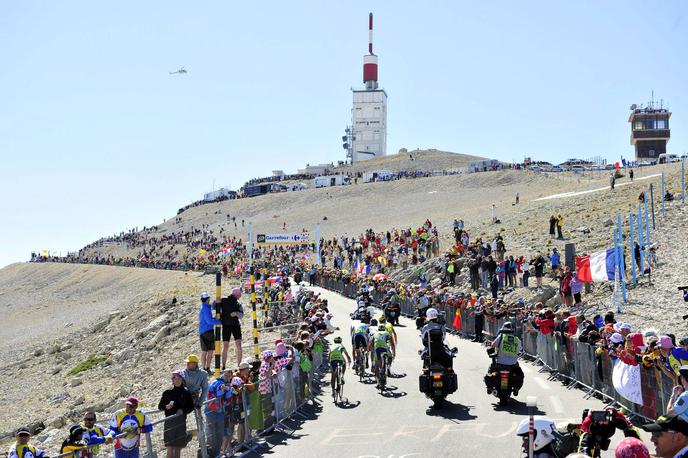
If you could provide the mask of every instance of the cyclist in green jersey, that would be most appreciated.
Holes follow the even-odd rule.
[[[342,343],[342,338],[338,336],[334,338],[334,345],[330,349],[329,356],[329,360],[331,368],[331,386],[334,390],[336,369],[340,364],[342,367],[342,376],[344,375],[346,368],[346,362],[351,363],[351,359],[346,349]],[[344,379],[342,377],[342,384],[344,383]]]
[[[380,324],[377,331],[373,335],[368,346],[370,352],[374,347],[373,358],[373,365],[375,376],[378,377],[378,366],[377,362],[382,358],[385,353],[392,357],[394,356],[394,346],[391,335],[387,331],[384,324]],[[392,347],[392,351],[390,354],[390,345]]]
[[[379,319],[379,323],[384,325],[386,331],[390,334],[391,338],[391,344],[392,348],[396,351],[397,341],[398,343],[396,332],[392,323],[386,321],[386,318],[383,314]],[[388,375],[391,375],[391,365],[393,357],[390,354],[389,357],[387,369]]]

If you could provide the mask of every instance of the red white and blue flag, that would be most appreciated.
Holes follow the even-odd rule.
[[[613,281],[615,277],[616,265],[615,250],[612,248],[601,252],[594,253],[591,255],[580,257],[576,257],[575,261],[578,279],[583,282],[594,282]]]

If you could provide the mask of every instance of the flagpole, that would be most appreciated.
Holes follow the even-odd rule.
[[[622,300],[625,305],[627,298],[626,292],[625,269],[624,263],[623,242],[622,220],[620,212],[617,214],[618,236],[618,245],[620,265],[620,274],[622,290]]]
[[[639,203],[637,218],[637,225],[638,241],[640,249],[640,258],[639,275],[643,276],[645,271],[644,268],[644,262],[645,256],[643,234],[643,229],[642,208]]]
[[[662,198],[661,202],[662,216],[664,217],[666,216],[665,207],[665,175],[663,171],[662,174]]]
[[[615,264],[614,281],[614,290],[612,296],[612,306],[616,301],[616,312],[619,313],[621,312],[620,302],[618,300],[618,281],[621,263],[620,258],[618,247],[618,233],[616,229],[613,229],[614,243]]]
[[[636,271],[635,258],[635,254],[634,223],[634,217],[632,213],[633,212],[629,212],[629,222],[630,232],[629,236],[631,258],[632,276],[634,288],[637,285]]]

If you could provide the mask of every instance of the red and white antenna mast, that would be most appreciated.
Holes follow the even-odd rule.
[[[367,89],[377,89],[378,85],[378,64],[377,57],[373,52],[373,14],[369,13],[369,35],[368,54],[364,56],[363,79]]]

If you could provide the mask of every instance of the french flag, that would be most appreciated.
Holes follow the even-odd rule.
[[[580,257],[576,257],[575,261],[578,279],[583,282],[594,282],[613,281],[615,277],[616,263],[615,250],[612,248],[601,252],[594,253],[591,255]]]

